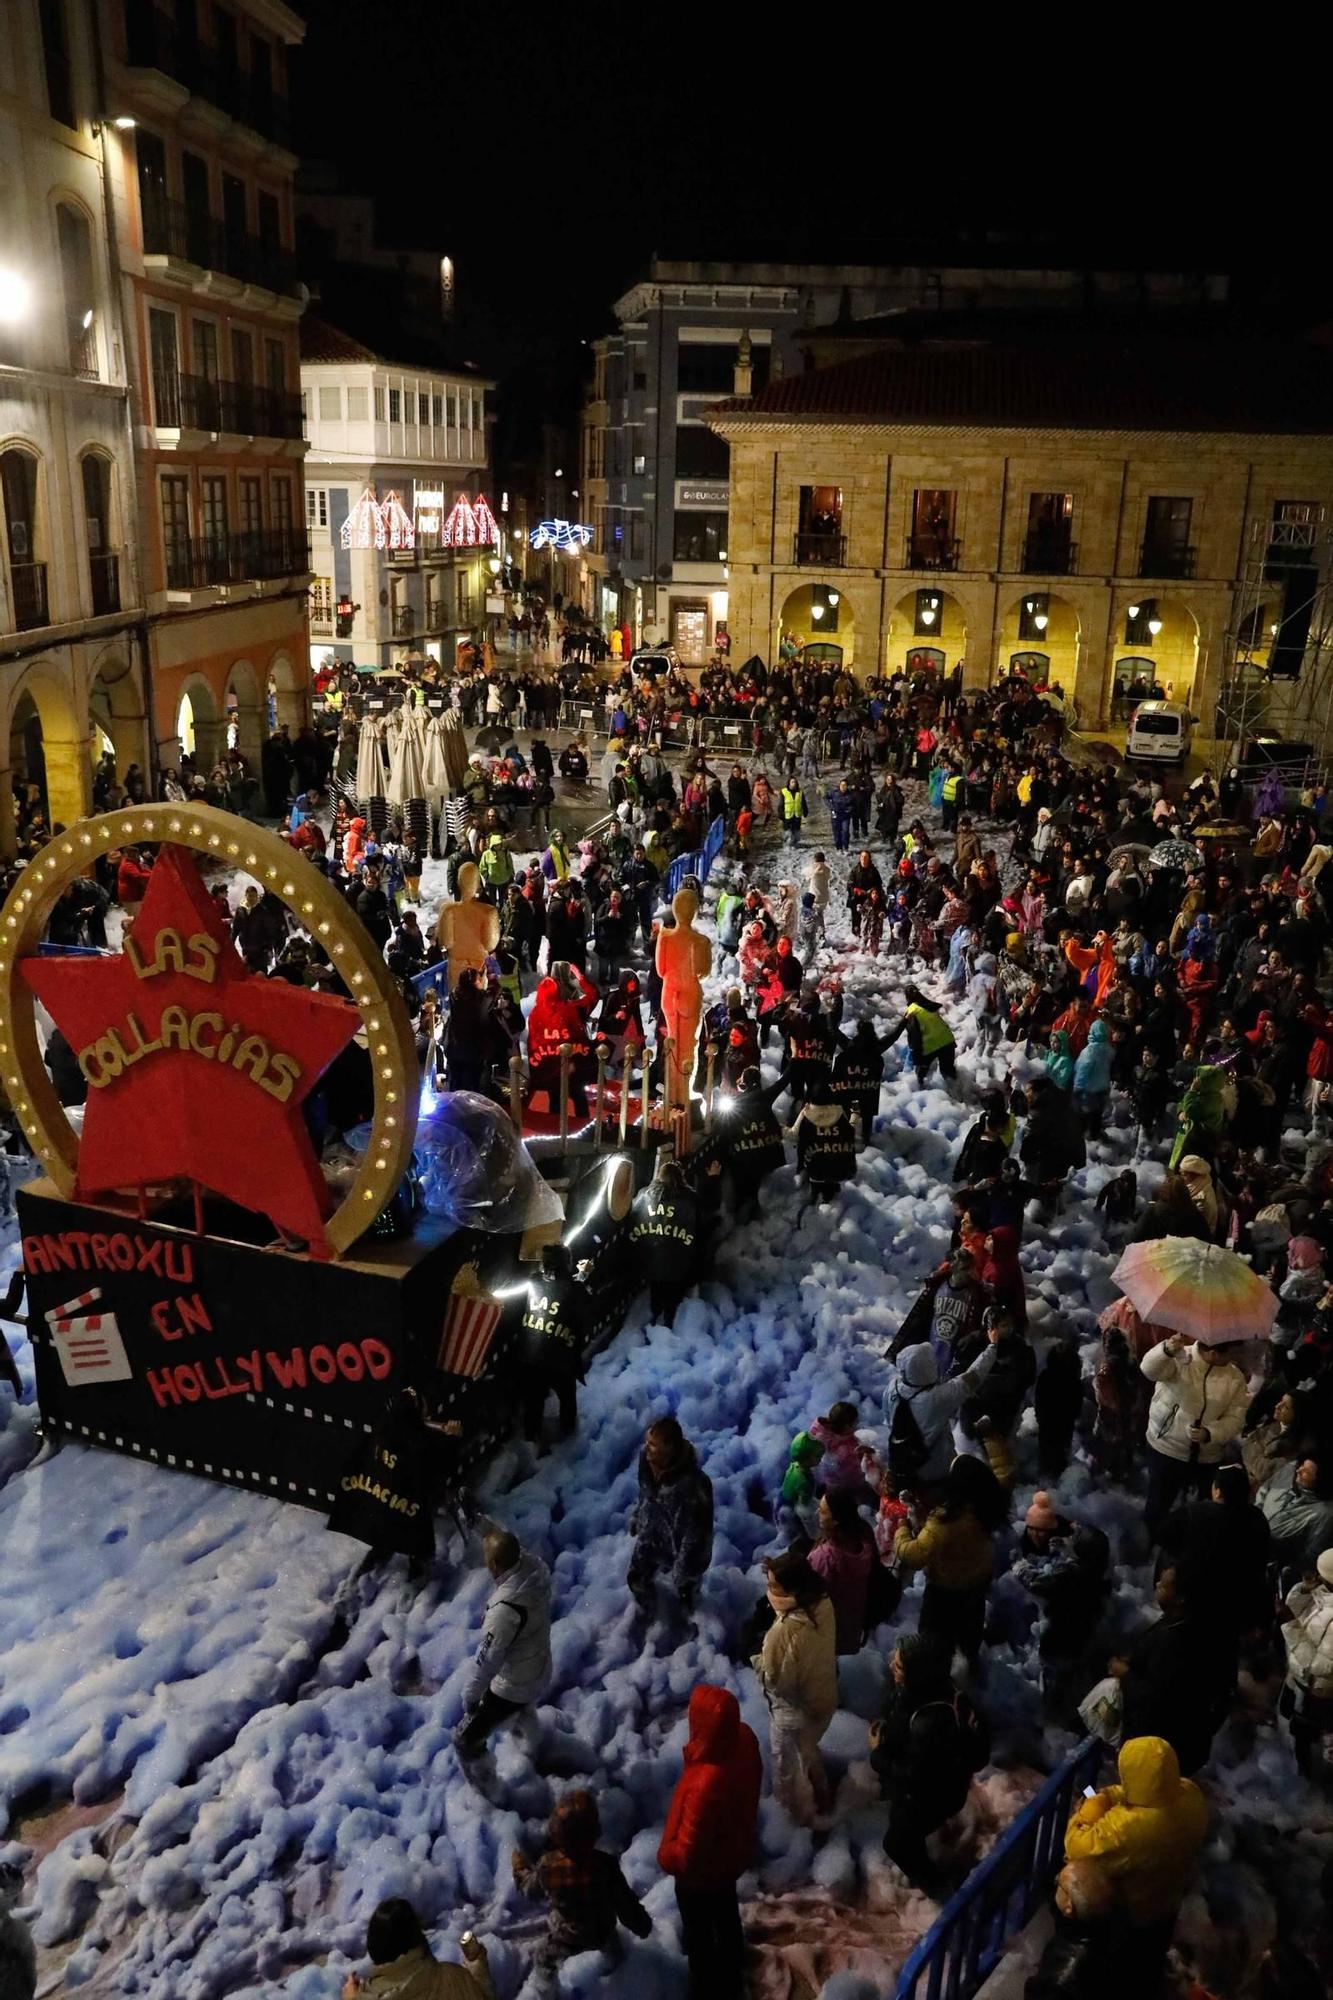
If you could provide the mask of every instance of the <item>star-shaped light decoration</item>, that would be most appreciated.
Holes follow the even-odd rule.
[[[332,1202],[300,1110],[322,1073],[359,1030],[359,1010],[349,1002],[252,973],[239,956],[188,851],[164,843],[121,954],[114,957],[24,957],[16,968],[64,1033],[89,1084],[78,1161],[76,1194],[85,1197],[187,1179],[270,1218],[276,1226],[319,1247]]]

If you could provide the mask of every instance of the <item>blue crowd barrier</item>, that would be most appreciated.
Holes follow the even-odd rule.
[[[686,876],[695,875],[702,886],[706,882],[712,866],[724,844],[726,831],[726,817],[719,815],[711,824],[699,849],[679,856],[669,864],[663,891],[663,900],[669,904]]]
[[[1070,1755],[1000,1837],[995,1846],[942,1909],[937,1920],[906,1961],[894,1992],[894,2000],[971,2000],[1003,1957],[1009,1940],[1028,1923],[1046,1896],[1063,1862],[1064,1833],[1078,1797],[1098,1773],[1106,1749],[1100,1739],[1089,1736]]]

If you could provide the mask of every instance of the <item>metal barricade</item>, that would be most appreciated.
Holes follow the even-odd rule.
[[[894,2000],[972,2000],[1004,1954],[1008,1941],[1031,1920],[1063,1863],[1064,1834],[1077,1797],[1099,1770],[1106,1746],[1092,1736],[1077,1747],[1003,1833],[992,1850],[944,1906],[934,1925],[908,1958],[894,1990]]]

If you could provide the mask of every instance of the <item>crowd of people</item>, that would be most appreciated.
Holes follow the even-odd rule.
[[[1118,1757],[1118,1781],[1080,1802],[1067,1830],[1054,1936],[1029,2000],[1155,1992],[1166,1974],[1176,1914],[1211,1825],[1207,1770],[1217,1735],[1286,1728],[1296,1769],[1324,1784],[1333,1712],[1333,1157],[1326,1120],[1333,1031],[1324,978],[1330,911],[1322,790],[1244,789],[1236,773],[1170,787],[1068,754],[1057,715],[1020,680],[991,691],[753,662],[681,688],[612,671],[601,770],[577,738],[552,756],[538,686],[476,669],[467,707],[503,724],[494,755],[472,759],[464,810],[445,839],[449,898],[494,906],[495,947],[439,990],[447,927],[420,921],[421,847],[402,815],[375,832],[336,787],[337,749],[329,735],[267,751],[260,789],[295,849],[343,890],[399,978],[417,1021],[424,1072],[506,1103],[513,1056],[527,1054],[527,1103],[554,1114],[560,1076],[582,1122],[596,1071],[661,1084],[665,1025],[657,960],[667,868],[721,818],[729,843],[712,916],[718,981],[700,1033],[695,1083],[711,1104],[710,1129],[682,1162],[666,1158],[634,1202],[624,1240],[655,1320],[666,1321],[792,1162],[811,1202],[834,1201],[876,1138],[887,1059],[974,1102],[952,1170],[953,1243],[897,1330],[882,1411],[835,1400],[793,1437],[787,1463],[767,1470],[774,1537],[751,1621],[733,1638],[768,1706],[772,1790],[795,1824],[826,1831],[834,1813],[819,1746],[839,1704],[839,1666],[892,1627],[885,1706],[866,1743],[886,1808],[884,1851],[912,1884],[941,1896],[956,1878],[945,1840],[1002,1728],[987,1712],[987,1657],[1000,1646],[1034,1651],[1048,1729],[1101,1735]],[[1075,1202],[1106,1246],[1184,1236],[1236,1250],[1279,1298],[1273,1339],[1208,1346],[1112,1302],[1091,1358],[1067,1328],[1032,1336],[1023,1237]],[[752,1861],[764,1765],[732,1693],[706,1684],[691,1693],[685,1767],[658,1854],[675,1886],[694,1996],[738,1993],[744,1950],[736,1886]],[[679,1422],[664,1415],[644,1435],[626,1591],[642,1618],[689,1627],[713,1552],[712,1486]],[[484,1546],[493,1587],[454,1742],[466,1769],[541,1695],[551,1671],[552,1579],[541,1557],[498,1528]],[[537,1974],[651,1926],[601,1835],[596,1797],[581,1789],[562,1795],[540,1857],[514,1856],[515,1882],[550,1910]],[[570,1436],[594,1317],[579,1271],[556,1245],[516,1312],[525,1364],[520,1426],[539,1444],[550,1395]],[[368,1937],[371,1994],[491,1992],[482,1946],[439,1974],[409,1905],[384,1905]],[[217,884],[238,948],[254,971],[338,990],[337,973],[274,897]],[[51,941],[104,943],[107,909],[142,897],[147,857],[119,853],[64,893]],[[654,741],[662,701],[746,719],[749,753],[722,770],[695,749],[674,769]],[[1313,1996],[1333,1967],[1328,1919],[1276,1944],[1246,1992]],[[1124,1603],[1097,1501],[1132,1496],[1120,1563],[1151,1563],[1158,1615],[1148,1623]],[[352,1054],[317,1112],[332,1135],[366,1115],[368,1083]],[[859,1013],[846,970],[880,958],[899,1001],[887,1022]],[[570,844],[553,824],[557,781],[569,799],[605,788],[605,824]],[[79,1078],[54,1036],[46,1055],[66,1103]]]

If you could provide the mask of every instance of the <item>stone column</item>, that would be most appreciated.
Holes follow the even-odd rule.
[[[43,727],[43,746],[47,797],[51,822],[67,825],[91,812],[92,743],[91,732],[54,735]]]

